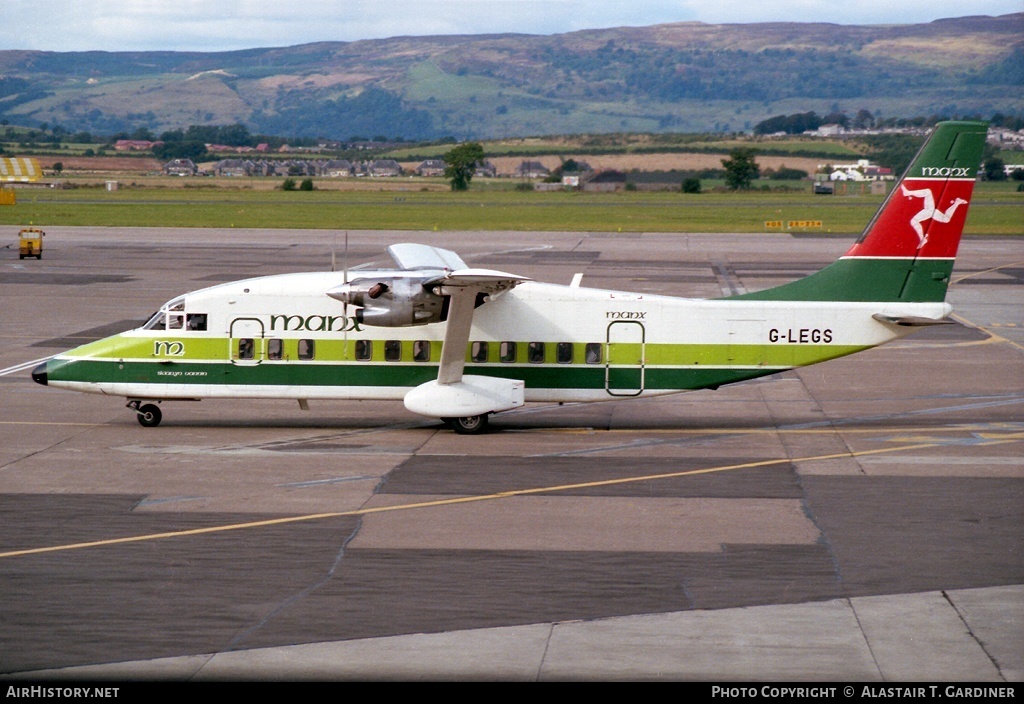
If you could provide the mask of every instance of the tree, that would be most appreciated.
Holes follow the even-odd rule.
[[[806,178],[810,175],[804,170],[786,167],[783,163],[777,170],[766,169],[765,175],[769,178],[775,180],[801,180]]]
[[[863,109],[858,110],[854,118],[853,123],[854,128],[861,129],[872,127],[874,124],[874,116],[870,111],[862,108]]]
[[[154,146],[152,150],[156,158],[162,161],[169,161],[173,159],[190,159],[194,161],[200,161],[206,156],[208,152],[203,142],[190,141],[165,141],[164,144]]]
[[[701,193],[701,183],[699,178],[695,177],[688,177],[682,183],[682,193],[697,194]]]
[[[1005,181],[1007,177],[1004,166],[1004,161],[1000,158],[996,156],[991,156],[983,162],[983,172],[986,180],[991,181]]]
[[[733,190],[744,189],[749,189],[753,180],[759,176],[760,168],[755,159],[756,150],[744,147],[735,149],[730,154],[730,158],[720,160],[726,171],[726,185]]]
[[[483,147],[475,141],[457,146],[445,154],[442,158],[446,164],[444,175],[451,182],[451,191],[463,191],[468,190],[476,165],[484,159]]]

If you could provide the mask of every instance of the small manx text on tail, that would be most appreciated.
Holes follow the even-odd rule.
[[[400,244],[387,248],[397,268],[359,271],[357,279],[333,272],[280,275],[229,283],[189,293],[169,301],[142,327],[75,348],[41,364],[31,374],[37,382],[59,388],[126,397],[143,426],[159,425],[162,415],[159,404],[168,400],[289,398],[306,408],[309,400],[395,399],[417,414],[440,419],[460,433],[482,432],[490,415],[532,402],[587,402],[651,396],[717,387],[851,354],[903,337],[919,326],[945,323],[951,310],[945,298],[988,128],[981,122],[945,122],[938,125],[852,248],[835,262],[808,277],[767,290],[708,300],[653,295],[541,283],[520,275],[469,267],[455,252],[419,244]]]

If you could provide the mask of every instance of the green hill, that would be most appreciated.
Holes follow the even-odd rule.
[[[0,51],[0,119],[22,124],[45,123],[101,133],[147,128],[155,132],[197,124],[245,123],[253,132],[344,139],[357,135],[428,139],[448,135],[465,138],[573,133],[742,131],[775,114],[866,110],[881,116],[1024,114],[1024,13],[997,17],[966,17],[916,25],[858,26],[789,23],[718,25],[695,23],[590,30],[551,36],[515,35],[411,37],[224,52],[70,52]]]

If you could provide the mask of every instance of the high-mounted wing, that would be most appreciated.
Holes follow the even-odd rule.
[[[494,293],[510,288],[526,278],[495,271],[468,268],[463,260],[452,251],[419,244],[406,243],[391,246],[387,250],[400,269],[363,274],[327,291],[327,295],[357,309],[353,317],[361,324],[386,327],[405,327],[444,321],[449,318],[445,298],[472,285],[476,293]]]
[[[457,254],[449,250],[416,243],[402,243],[393,245],[387,248],[388,253],[400,269],[407,271],[426,270],[432,270],[453,271],[467,268],[466,264]]]

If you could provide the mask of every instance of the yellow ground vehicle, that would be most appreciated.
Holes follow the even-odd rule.
[[[23,228],[19,233],[20,246],[19,253],[19,258],[34,257],[41,260],[42,252],[42,240],[46,233],[39,228]]]

